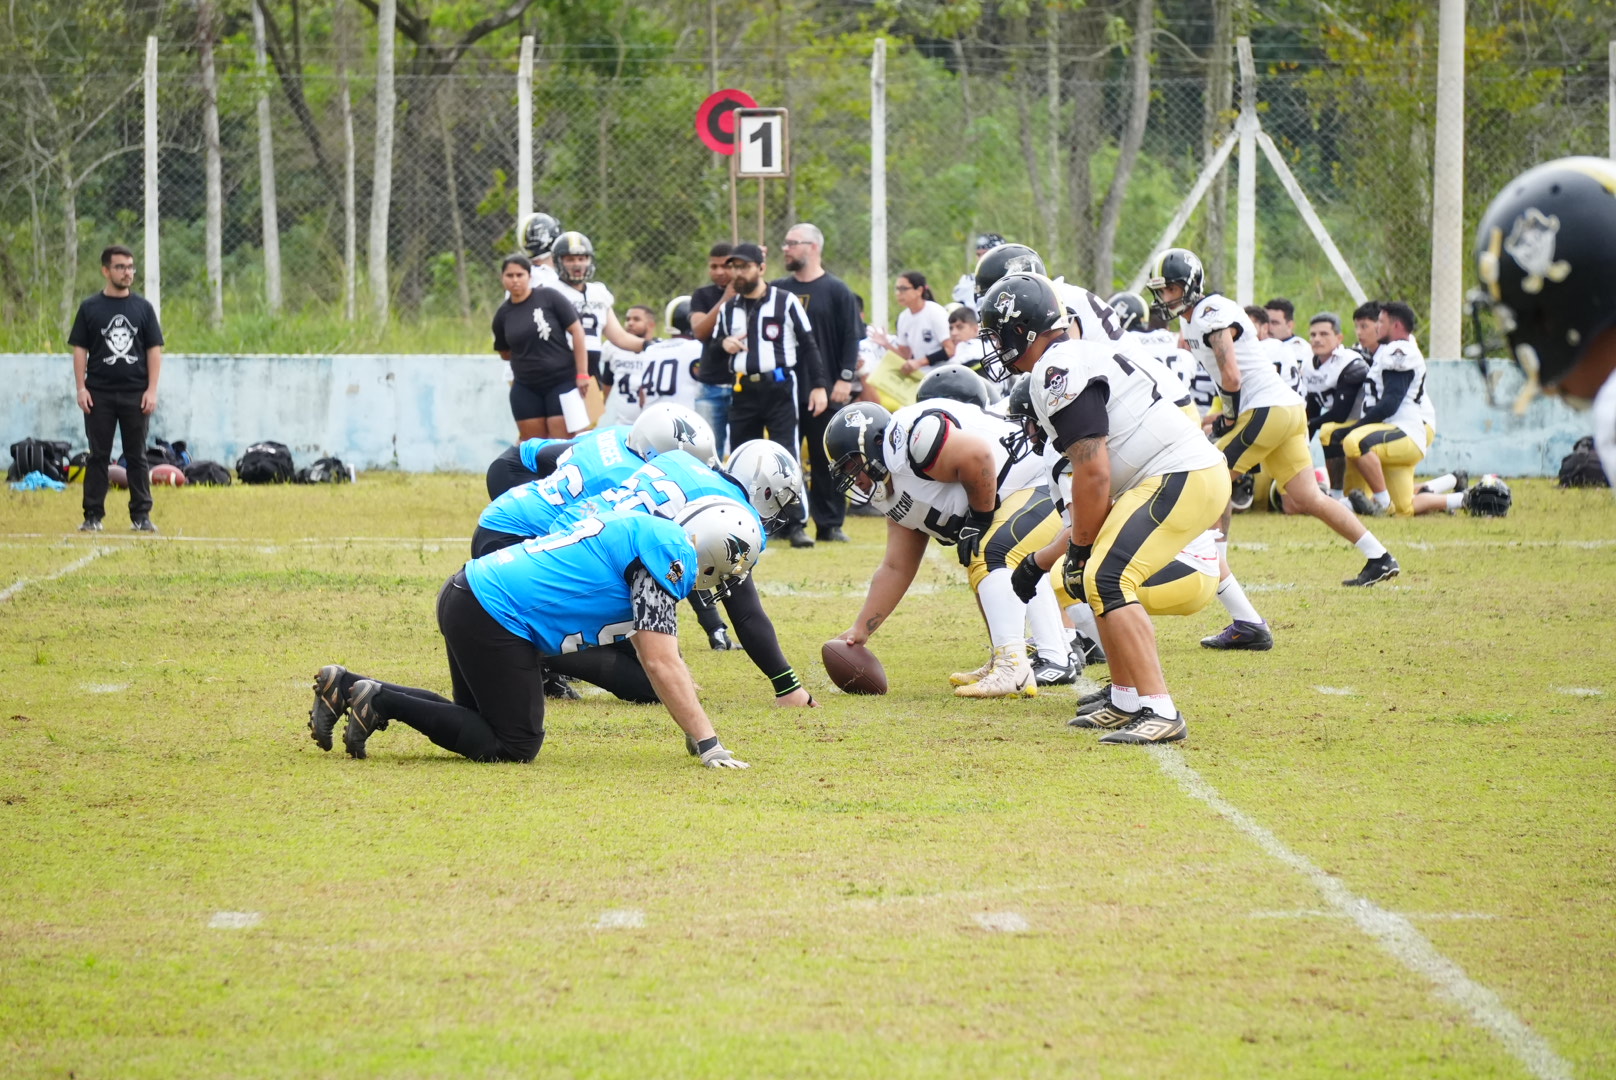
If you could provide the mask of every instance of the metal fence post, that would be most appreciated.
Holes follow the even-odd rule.
[[[143,294],[160,316],[161,294],[158,170],[157,77],[158,39],[155,35],[147,37],[143,79],[144,101],[144,273]]]
[[[874,43],[871,68],[871,208],[871,236],[870,240],[871,292],[868,311],[870,324],[885,328],[887,324],[888,304],[886,173],[886,40],[878,37]]]

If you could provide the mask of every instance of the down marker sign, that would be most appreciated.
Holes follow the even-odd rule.
[[[734,113],[736,137],[739,148],[739,167],[736,174],[741,177],[764,178],[785,177],[789,172],[789,123],[788,110],[781,108],[739,108]]]

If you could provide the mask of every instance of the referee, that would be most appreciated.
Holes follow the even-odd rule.
[[[757,244],[741,243],[734,246],[727,262],[735,295],[720,307],[712,336],[729,360],[735,388],[729,411],[729,442],[732,447],[764,436],[786,448],[794,460],[799,460],[797,379],[800,373],[808,385],[807,406],[809,414],[816,417],[827,409],[827,373],[804,309],[792,294],[763,281],[765,258]],[[787,534],[793,548],[814,547],[799,504],[790,511],[799,515]]]

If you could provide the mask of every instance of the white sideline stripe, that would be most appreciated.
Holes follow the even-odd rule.
[[[30,584],[37,584],[55,580],[82,568],[101,556],[109,553],[107,549],[93,548],[88,554],[52,573],[37,579],[21,578],[0,592],[0,602],[7,601]]]
[[[1260,583],[1243,584],[1244,591],[1248,593],[1262,593],[1294,590],[1297,586],[1293,583]]]
[[[1191,796],[1203,802],[1255,842],[1264,852],[1307,878],[1334,910],[1353,920],[1371,938],[1405,967],[1429,980],[1439,996],[1457,1004],[1477,1024],[1493,1033],[1533,1076],[1546,1080],[1571,1080],[1571,1066],[1550,1045],[1501,1002],[1496,993],[1471,979],[1460,966],[1442,955],[1406,916],[1385,910],[1355,894],[1308,859],[1290,850],[1277,836],[1224,799],[1173,747],[1148,747],[1162,771]]]
[[[1303,909],[1290,911],[1256,911],[1249,913],[1252,919],[1300,919],[1315,918],[1346,919],[1351,917],[1347,912],[1312,909]],[[1414,920],[1447,921],[1480,920],[1491,920],[1496,918],[1494,914],[1477,912],[1436,912],[1426,913],[1411,912],[1407,913],[1393,913],[1396,917]]]
[[[104,684],[83,684],[81,688],[87,693],[103,694],[119,692],[129,687],[130,683],[108,683]],[[299,686],[303,685],[300,681]]]
[[[257,925],[263,920],[263,914],[259,912],[246,912],[221,911],[214,913],[207,926],[212,929],[247,929]]]
[[[1604,693],[1603,689],[1582,687],[1555,687],[1557,692],[1565,695],[1583,697],[1589,697],[1602,696]]]
[[[636,909],[615,909],[602,912],[595,924],[595,929],[632,929],[643,928],[647,922],[643,911]]]
[[[982,930],[993,932],[1017,933],[1028,931],[1030,926],[1027,920],[1017,912],[1005,911],[1003,912],[980,912],[973,915],[973,919]]]
[[[1323,695],[1346,696],[1355,696],[1355,692],[1353,688],[1349,687],[1333,687],[1320,685],[1315,687],[1316,691]]]

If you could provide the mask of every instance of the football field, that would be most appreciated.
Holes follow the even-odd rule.
[[[1156,623],[1164,665],[1190,734],[1177,748],[1106,747],[1070,728],[1071,687],[1008,703],[954,699],[946,676],[985,659],[985,630],[952,552],[934,546],[908,599],[871,641],[893,685],[881,699],[839,694],[819,667],[818,645],[851,623],[885,540],[882,520],[850,518],[851,544],[766,552],[756,575],[786,652],[824,707],[781,711],[743,652],[712,653],[692,618],[681,618],[684,650],[718,730],[750,771],[700,769],[662,708],[624,705],[600,693],[551,705],[545,748],[533,765],[472,765],[397,723],[370,739],[368,761],[320,751],[306,734],[311,675],[323,664],[448,692],[434,594],[463,559],[484,492],[481,477],[373,474],[353,486],[157,490],[155,539],[125,536],[114,492],[105,536],[77,536],[77,492],[0,496],[0,1076],[97,1077],[1616,1077],[1616,499],[1523,480],[1508,519],[1449,517],[1371,523],[1402,563],[1402,577],[1365,591],[1341,588],[1363,559],[1317,522],[1254,512],[1235,519],[1231,562],[1278,640],[1270,653],[1210,654],[1197,641],[1226,623],[1222,607]]]

